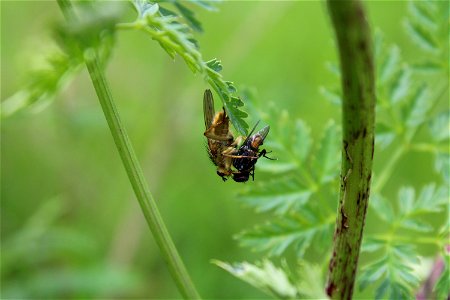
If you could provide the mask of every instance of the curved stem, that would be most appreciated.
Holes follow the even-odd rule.
[[[336,36],[340,59],[340,65],[342,76],[343,100],[342,105],[343,141],[341,175],[341,188],[334,237],[333,252],[329,267],[328,281],[326,291],[332,299],[351,299],[353,290],[364,225],[369,196],[374,146],[374,131],[375,109],[374,76],[371,37],[364,10],[361,2],[357,0],[338,1],[334,0],[328,0],[328,6]]]
[[[131,184],[149,227],[161,251],[161,253],[180,292],[185,299],[198,299],[199,296],[179,255],[165,225],[147,185],[142,169],[136,156],[130,140],[122,123],[117,109],[114,102],[109,85],[95,53],[91,50],[86,50],[85,58],[85,62],[110,130]],[[67,20],[74,22],[76,19],[72,6],[69,0],[58,0],[59,6]]]

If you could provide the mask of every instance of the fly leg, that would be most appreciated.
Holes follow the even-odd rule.
[[[270,160],[278,160],[275,158],[271,158],[265,155],[272,152],[273,151],[266,151],[264,148],[258,155],[258,157],[262,157],[261,156],[266,158]]]
[[[225,157],[237,159],[241,158],[258,159],[258,156],[253,156],[237,155],[238,151],[237,149],[231,146],[229,147],[223,151],[222,152],[221,154]]]

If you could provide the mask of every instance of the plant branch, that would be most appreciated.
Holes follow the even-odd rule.
[[[371,39],[370,31],[362,4],[359,0],[350,0],[344,1],[328,0],[328,7],[332,22],[335,31],[339,52],[342,77],[343,99],[342,105],[343,115],[343,141],[341,175],[341,186],[334,238],[333,252],[329,267],[328,281],[326,290],[328,295],[333,299],[351,299],[352,295],[369,197],[374,146],[375,99],[374,86],[374,72]]]
[[[85,62],[109,127],[115,143],[132,186],[145,218],[173,278],[180,292],[185,299],[198,299],[199,296],[179,255],[158,210],[156,203],[149,190],[140,165],[136,156],[130,140],[120,119],[118,111],[113,100],[110,88],[96,54],[92,49],[85,50]],[[77,20],[71,4],[69,0],[57,0],[60,8],[67,20],[73,22]]]

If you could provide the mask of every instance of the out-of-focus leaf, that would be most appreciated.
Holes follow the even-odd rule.
[[[7,117],[23,109],[30,108],[30,111],[37,112],[52,102],[60,91],[64,89],[81,69],[84,59],[82,50],[89,48],[94,50],[97,54],[103,66],[105,66],[111,54],[115,39],[115,30],[114,26],[124,10],[124,6],[119,3],[105,3],[101,7],[95,6],[84,7],[80,4],[81,14],[80,22],[72,23],[56,26],[55,31],[55,37],[60,49],[52,49],[49,53],[45,55],[47,64],[44,68],[36,70],[31,70],[28,76],[23,88],[5,100],[1,104],[1,113],[2,117]]]
[[[404,99],[410,90],[411,86],[410,78],[411,72],[408,66],[404,65],[399,71],[397,71],[393,78],[390,86],[389,97],[390,102],[394,105],[400,101]]]
[[[379,69],[379,84],[382,84],[390,80],[394,75],[400,67],[400,51],[399,47],[394,45],[395,46],[390,47],[388,51],[387,55],[383,61],[380,65]]]
[[[431,107],[433,102],[430,100],[428,91],[425,85],[421,85],[416,91],[412,97],[411,106],[406,116],[406,125],[410,127],[415,127],[424,122]]]
[[[411,65],[411,69],[414,71],[422,72],[426,72],[435,73],[439,72],[444,68],[446,67],[441,64],[441,63],[429,60],[427,61],[426,61],[415,63]]]
[[[369,205],[378,216],[383,220],[384,220],[388,222],[393,222],[394,220],[394,213],[391,204],[388,202],[389,201],[379,194],[374,194],[372,197],[371,201],[369,201]]]
[[[341,105],[342,101],[342,95],[339,90],[332,90],[326,87],[323,87],[323,86],[319,88],[319,91],[325,98],[327,100],[331,103],[335,105]]]
[[[417,253],[408,249],[409,245],[399,244],[388,244],[383,248],[385,249],[380,258],[368,265],[362,267],[358,281],[360,290],[364,289],[368,286],[374,284],[380,280],[382,280],[376,289],[375,294],[375,299],[382,299],[387,297],[389,298],[396,299],[411,298],[414,292],[417,288],[420,282],[419,279],[411,267],[417,259]]]
[[[306,159],[307,158],[312,146],[311,131],[310,129],[303,120],[296,120],[295,123],[294,135],[292,145],[293,151],[296,156],[300,161],[301,163],[305,163]]]
[[[428,1],[409,1],[408,4],[408,10],[413,17],[417,21],[422,25],[427,27],[430,30],[435,30],[439,27],[436,23],[436,15],[434,11],[433,13],[433,8],[431,8]]]
[[[264,260],[258,264],[253,264],[246,262],[230,264],[216,260],[211,261],[221,268],[227,271],[234,276],[246,282],[269,295],[282,299],[292,299],[297,297],[298,293],[296,288],[289,280],[288,276],[281,268],[277,268],[270,260]]]
[[[135,0],[137,1],[133,1],[133,4],[138,13],[140,19],[141,18],[146,18],[147,15],[152,16],[154,16],[160,9],[158,3],[153,3],[148,1],[140,0],[142,1]]]
[[[221,2],[221,0],[193,0],[190,2],[198,6],[203,8],[204,9],[211,11],[217,11],[217,8],[212,4],[216,4]]]
[[[301,295],[301,298],[312,299],[327,299],[327,296],[323,287],[326,285],[323,274],[323,268],[319,265],[313,264],[308,262],[304,260],[299,260],[299,268],[297,272],[299,275],[299,279],[296,280],[297,284],[297,289]]]
[[[243,202],[256,208],[257,211],[262,212],[273,210],[278,214],[284,214],[290,211],[299,209],[302,206],[308,201],[312,193],[313,192],[304,187],[296,180],[292,178],[282,178],[270,181],[267,181],[255,188],[241,194],[240,197]]]
[[[450,157],[449,153],[436,153],[435,158],[435,162],[434,166],[436,171],[437,172],[442,175],[445,182],[449,182],[450,178]]]
[[[78,20],[69,20],[57,28],[58,37],[63,41],[62,45],[69,45],[72,47],[78,47],[83,50],[92,49],[96,51],[103,65],[104,59],[109,57],[112,49],[116,28],[115,26],[123,14],[126,7],[122,2],[105,2],[94,5],[87,6],[79,5],[80,12]],[[98,50],[103,48],[104,56],[101,56]],[[72,49],[66,49],[66,53],[72,51]],[[104,44],[108,38],[107,45]]]
[[[315,236],[331,233],[333,223],[334,219],[318,219],[318,217],[311,214],[307,215],[303,214],[292,217],[284,217],[276,221],[255,227],[251,230],[245,231],[238,236],[241,245],[251,248],[256,251],[267,251],[269,255],[280,256],[289,246],[293,246],[298,257],[303,257],[304,253],[310,245]]]
[[[358,279],[359,283],[359,288],[360,290],[364,290],[369,284],[373,284],[376,281],[382,277],[387,270],[387,261],[385,257],[367,266],[362,270],[361,274]]]
[[[387,148],[392,142],[395,139],[396,135],[395,131],[389,126],[381,122],[377,122],[375,130],[376,133],[375,138],[376,145],[383,149]]]
[[[438,212],[442,210],[442,206],[448,203],[449,197],[447,189],[443,186],[436,188],[436,184],[432,183],[431,184],[425,185],[422,189],[417,199],[416,200],[414,208],[417,213],[421,213]]]
[[[450,111],[443,111],[428,122],[430,132],[432,137],[435,141],[441,141],[448,140],[450,137]]]
[[[398,199],[400,214],[405,215],[406,215],[411,212],[413,208],[415,193],[414,189],[411,187],[403,187],[399,190]]]
[[[63,298],[67,295],[73,295],[78,298],[94,298],[99,295],[103,295],[106,297],[113,297],[116,295],[126,295],[136,289],[139,277],[128,270],[124,270],[108,265],[99,264],[91,267],[74,270],[67,270],[54,268],[54,270],[40,271],[38,277],[31,274],[28,279],[21,282],[10,282],[6,290],[2,290],[2,297],[7,298],[16,298],[18,294],[23,298],[33,298],[37,296],[40,298]]]
[[[400,225],[401,227],[417,231],[424,232],[429,232],[433,230],[433,227],[430,225],[426,223],[419,220],[413,219],[405,219]]]
[[[410,19],[405,21],[405,27],[411,38],[416,44],[425,50],[433,52],[439,51],[439,46],[437,42],[429,31],[417,22]]]
[[[320,145],[315,154],[312,165],[313,172],[315,173],[318,182],[323,183],[330,181],[338,175],[341,154],[339,144],[340,146],[340,136],[338,128],[334,122],[335,121],[330,121],[326,126],[321,140]]]
[[[385,246],[385,242],[386,241],[374,238],[373,238],[370,236],[366,236],[363,238],[363,242],[361,248],[361,252],[373,252],[377,251],[381,249]]]
[[[200,22],[195,18],[195,15],[193,11],[188,8],[180,2],[174,2],[175,5],[181,14],[188,22],[193,29],[199,32],[201,32],[204,30],[203,29]]]

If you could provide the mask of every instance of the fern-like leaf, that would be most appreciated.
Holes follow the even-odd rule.
[[[213,263],[227,271],[234,276],[246,282],[264,292],[267,294],[280,299],[292,299],[298,297],[298,292],[295,286],[290,281],[288,276],[283,269],[276,267],[273,263],[267,260],[254,264],[246,262],[230,264],[220,261],[214,260]]]
[[[360,291],[364,289],[375,282],[380,282],[375,291],[375,299],[381,299],[385,298],[394,299],[410,299],[414,291],[419,286],[420,280],[414,271],[413,266],[418,263],[417,254],[409,244],[385,244],[383,254],[379,259],[368,265],[363,267],[360,275],[358,279]],[[366,244],[365,249],[371,246]]]
[[[264,212],[272,210],[277,214],[285,214],[291,211],[300,209],[309,199],[313,192],[296,179],[294,178],[284,178],[276,180],[265,181],[257,186],[243,191],[240,195],[240,199],[249,206],[255,207],[258,212]]]
[[[248,114],[240,109],[244,104],[237,95],[236,89],[231,82],[225,81],[220,73],[222,66],[220,61],[216,59],[208,61],[204,61],[200,52],[199,53],[198,45],[192,33],[191,27],[181,22],[181,18],[174,13],[166,10],[156,3],[150,1],[140,0],[135,0],[133,3],[137,12],[138,16],[137,20],[133,23],[128,23],[120,24],[119,28],[133,29],[142,30],[149,35],[160,44],[163,49],[174,59],[177,54],[183,59],[192,72],[202,74],[204,78],[216,92],[219,96],[228,115],[235,129],[242,135],[246,135],[249,126],[244,119]],[[192,11],[187,8],[183,3],[176,1],[172,1],[184,17],[196,29],[200,29],[198,21],[194,17]]]
[[[250,230],[245,231],[238,236],[242,246],[249,247],[256,251],[264,251],[271,255],[278,256],[282,254],[288,247],[293,246],[298,257],[303,257],[304,253],[308,249],[315,238],[319,241],[324,241],[320,238],[324,236],[331,236],[332,225],[334,224],[334,215],[329,216],[324,218],[319,215],[304,208],[301,214],[286,216],[275,221],[269,222],[263,225],[257,226]],[[328,248],[330,245],[323,247]]]
[[[437,244],[440,238],[431,224],[418,218],[425,214],[441,212],[443,206],[448,203],[447,189],[443,186],[438,188],[432,183],[423,187],[418,196],[412,187],[404,187],[399,190],[398,197],[398,209],[394,210],[392,205],[393,201],[387,199],[378,194],[371,199],[371,208],[374,213],[389,226],[383,235],[368,235],[363,242],[362,251],[371,253],[376,257],[373,262],[363,266],[359,280],[359,285],[361,290],[370,285],[377,283],[375,298],[380,299],[387,296],[392,299],[411,298],[418,287],[420,280],[419,275],[415,273],[413,266],[418,264],[417,257],[420,257],[414,245],[398,242],[407,239],[413,241],[422,237]],[[407,229],[408,231],[397,232],[399,228]]]
[[[1,104],[1,117],[7,117],[17,112],[28,108],[32,111],[39,111],[54,100],[57,94],[68,85],[79,71],[84,60],[83,51],[88,48],[96,52],[104,65],[110,57],[112,46],[115,41],[115,37],[114,24],[123,12],[123,5],[109,4],[103,4],[102,9],[95,5],[82,4],[80,8],[83,16],[76,26],[74,24],[64,25],[60,24],[54,28],[54,33],[58,47],[53,47],[46,54],[42,54],[46,63],[43,68],[35,70],[30,70],[22,89],[6,99]],[[86,48],[80,49],[78,39],[82,39],[82,44]]]

